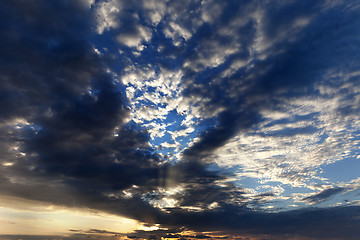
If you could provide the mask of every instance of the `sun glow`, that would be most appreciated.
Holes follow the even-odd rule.
[[[49,235],[58,234],[70,234],[76,232],[86,233],[91,230],[97,229],[102,231],[128,233],[140,228],[143,225],[138,221],[106,213],[95,211],[88,209],[75,209],[65,208],[53,205],[45,204],[40,202],[24,200],[10,197],[0,197],[0,234],[19,234],[20,231],[23,234]]]

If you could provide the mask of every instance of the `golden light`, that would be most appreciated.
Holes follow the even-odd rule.
[[[90,229],[97,229],[111,232],[128,233],[133,231],[142,227],[142,225],[139,221],[105,213],[87,209],[75,209],[65,208],[44,203],[11,197],[0,196],[0,234],[47,235],[62,234],[71,234],[71,230],[82,232],[86,232]]]

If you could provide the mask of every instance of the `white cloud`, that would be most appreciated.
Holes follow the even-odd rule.
[[[142,24],[139,17],[137,13],[129,14],[128,10],[140,5],[138,1],[134,2],[118,1],[114,0],[112,1],[100,2],[96,4],[95,8],[95,12],[97,17],[97,32],[102,35],[104,31],[108,31],[111,29],[116,30],[117,34],[116,39],[121,43],[129,47],[139,47],[141,43],[148,42],[152,36],[152,32],[150,28]],[[149,7],[149,3],[147,6]]]
[[[184,38],[182,39],[187,40],[192,36],[192,33],[190,32],[185,28],[178,24],[174,22],[170,22],[164,31],[165,36],[173,39],[175,47],[176,46],[178,46],[181,42],[180,38]]]
[[[200,109],[195,103],[201,100],[196,98],[187,98],[181,95],[184,88],[181,84],[181,80],[183,76],[182,71],[169,71],[162,68],[156,73],[151,66],[138,67],[132,66],[127,68],[121,79],[126,88],[126,93],[130,101],[131,115],[131,119],[137,123],[145,127],[148,131],[152,140],[155,140],[164,137],[167,132],[175,142],[171,144],[165,141],[157,144],[165,148],[171,148],[174,154],[171,158],[178,158],[180,153],[183,149],[182,145],[177,141],[179,137],[186,137],[191,133],[195,131],[195,119],[200,117]],[[166,119],[173,110],[179,115],[179,122],[167,122]],[[166,128],[173,126],[173,132]],[[185,119],[180,121],[180,116]],[[187,142],[185,145],[191,144]],[[152,90],[148,91],[150,87]]]
[[[166,8],[166,1],[148,0],[144,0],[142,1],[143,5],[142,4],[143,8],[148,19],[150,19],[150,22],[155,26],[159,24],[165,14]]]
[[[177,46],[181,45],[183,41],[189,40],[194,33],[202,23],[200,9],[190,9],[191,4],[199,4],[200,1],[194,0],[185,0],[183,1],[171,1],[167,3],[166,9],[166,13],[167,19],[164,23],[164,32],[165,36],[172,39],[174,45]]]
[[[207,0],[201,2],[202,12],[202,20],[205,22],[214,23],[216,20],[221,14],[224,7],[224,6],[221,1]]]
[[[212,158],[222,168],[236,167],[240,170],[237,173],[238,178],[249,177],[262,184],[273,182],[279,182],[284,185],[320,191],[326,186],[333,187],[332,180],[320,176],[322,166],[329,165],[347,158],[356,159],[360,153],[360,117],[357,113],[359,108],[359,94],[360,90],[355,81],[348,81],[354,77],[360,77],[357,72],[345,74],[333,74],[334,82],[327,84],[316,85],[321,94],[316,97],[303,97],[288,101],[282,110],[274,112],[267,110],[260,112],[265,120],[259,124],[258,129],[241,132],[216,151]],[[359,187],[358,180],[353,180],[347,183],[338,183],[338,186],[354,189]],[[299,193],[298,199],[302,199],[312,193]],[[303,132],[308,126],[316,131]],[[290,131],[293,134],[287,135]],[[327,74],[325,78],[330,78]]]
[[[111,28],[115,28],[119,27],[119,23],[117,19],[120,12],[122,8],[119,2],[113,1],[105,1],[107,2],[102,2],[98,3],[95,9],[96,14],[97,18],[97,33],[102,34],[105,30],[109,30]]]
[[[147,27],[143,26],[139,24],[136,28],[136,32],[126,33],[121,33],[117,35],[116,39],[123,44],[127,45],[129,47],[140,47],[141,45],[141,43],[147,42],[151,39],[152,35],[151,29]]]
[[[192,127],[189,127],[187,128],[173,132],[169,131],[169,132],[174,140],[175,140],[179,137],[183,137],[186,136],[191,133],[195,131],[196,130]]]
[[[184,63],[184,67],[190,68],[196,71],[200,71],[208,67],[212,68],[216,67],[225,62],[225,61],[229,56],[238,52],[241,48],[240,43],[235,40],[230,43],[224,44],[217,40],[208,39],[203,41],[201,45],[202,49],[198,53],[197,58],[193,60],[189,60]]]
[[[166,142],[162,143],[161,142],[161,146],[167,148],[175,148],[180,144],[175,143],[171,143],[173,144]]]

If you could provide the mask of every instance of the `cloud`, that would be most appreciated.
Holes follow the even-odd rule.
[[[268,213],[248,211],[244,209],[229,207],[224,208],[220,211],[206,212],[194,212],[187,218],[188,213],[185,214],[181,211],[175,211],[167,224],[182,225],[186,227],[191,227],[195,231],[207,231],[210,229],[215,229],[218,231],[233,235],[251,235],[254,230],[260,236],[267,234],[271,235],[275,239],[280,239],[294,237],[305,237],[323,239],[339,238],[356,239],[356,227],[358,214],[358,207],[340,208],[308,209],[278,213]],[[344,227],[338,227],[339,222],[344,223]],[[221,223],[216,219],[222,219]]]
[[[201,25],[202,21],[200,18],[200,1],[194,0],[187,0],[180,3],[176,1],[169,1],[166,7],[166,14],[170,20],[164,21],[164,25],[163,32],[165,36],[172,39],[173,45],[178,46],[182,45],[185,42],[190,39],[199,26]]]
[[[337,188],[332,188],[321,191],[321,192],[311,196],[305,198],[302,200],[308,201],[311,203],[318,203],[328,199],[329,198],[335,195],[344,191],[346,189],[339,187]]]
[[[108,236],[92,234],[75,234],[66,236],[56,235],[0,235],[0,239],[3,240],[13,240],[19,239],[30,240],[34,239],[45,240],[55,239],[56,240],[80,240],[85,238],[91,240],[99,239],[100,236],[102,240],[103,239],[109,239],[109,240],[114,238],[114,236]]]
[[[209,1],[161,1],[56,1],[19,1],[1,4],[1,46],[6,46],[0,54],[1,102],[0,130],[1,142],[0,191],[5,195],[46,202],[63,206],[95,209],[132,218],[163,229],[168,227],[175,235],[184,230],[219,232],[231,235],[270,234],[274,236],[329,238],[356,238],[359,233],[359,206],[298,209],[294,211],[265,211],[263,207],[272,207],[278,199],[290,199],[287,186],[309,188],[330,181],[318,175],[321,166],[359,154],[353,147],[358,145],[358,79],[358,11],[353,4],[326,5],[326,1],[315,2],[307,1],[274,2],[230,1],[221,3]],[[307,192],[298,195],[297,200],[320,203],[344,191],[349,183],[355,192],[358,183],[354,181],[335,188],[331,185],[310,196]],[[240,181],[247,177],[258,180],[259,188],[243,185]],[[176,150],[161,153],[154,145]],[[91,233],[116,233],[92,228]],[[199,234],[191,237],[202,239],[209,236]],[[170,164],[172,154],[180,157]]]
[[[191,96],[201,96],[212,100],[206,105],[224,109],[217,117],[218,125],[203,135],[201,140],[192,148],[194,153],[215,149],[225,143],[229,138],[234,136],[234,132],[248,128],[261,119],[260,112],[266,109],[276,110],[283,105],[282,98],[287,100],[292,96],[304,95],[313,93],[313,83],[322,79],[320,71],[339,69],[334,60],[342,57],[348,61],[354,61],[348,59],[348,50],[335,52],[329,51],[328,47],[338,42],[338,37],[332,38],[316,34],[320,25],[324,29],[332,29],[335,22],[325,22],[324,18],[344,14],[344,19],[351,16],[347,15],[339,10],[334,9],[324,12],[319,9],[321,5],[314,4],[309,7],[305,3],[298,6],[298,1],[277,7],[268,6],[263,14],[264,21],[254,24],[250,18],[245,26],[239,24],[239,31],[243,30],[247,41],[242,44],[243,53],[239,53],[227,58],[229,63],[226,62],[212,71],[197,69],[196,71],[190,71],[185,79],[196,83],[188,86],[186,93]],[[257,50],[261,54],[266,54],[259,58],[251,57],[246,67],[241,67],[231,76],[224,78],[218,78],[219,74],[225,70],[235,57],[239,58],[246,53],[243,58],[254,55],[251,51],[257,43],[256,38],[252,37],[259,33],[260,28],[265,38],[274,41],[267,50]],[[289,23],[301,17],[312,16],[319,11],[317,16],[312,17],[310,22],[300,30],[292,32],[293,37],[290,41],[289,38],[283,39],[278,36],[282,34],[281,29],[292,29],[296,27],[289,25],[282,26],[276,22]],[[206,32],[210,35],[203,34],[198,37],[201,43],[201,36],[206,36],[206,41],[218,38],[218,32],[211,28]],[[192,55],[196,59],[200,59],[204,51],[208,49],[195,48]],[[342,29],[343,33],[336,36],[350,36],[347,29]],[[227,15],[227,20],[238,16],[235,12]],[[344,37],[343,41],[351,43],[354,39],[349,37]],[[206,116],[207,112],[204,108],[202,114]],[[243,36],[235,33],[231,36]],[[290,14],[293,10],[297,14]],[[221,26],[221,21],[217,24]],[[348,69],[345,65],[343,69]]]
[[[157,186],[161,170],[159,158],[148,143],[148,134],[135,125],[123,124],[129,113],[126,107],[126,99],[120,91],[120,86],[113,83],[113,77],[106,69],[106,60],[101,59],[87,39],[91,36],[90,30],[93,23],[93,16],[87,7],[75,1],[60,1],[53,5],[43,0],[32,6],[32,2],[13,1],[2,6],[2,19],[10,24],[2,29],[2,44],[11,46],[1,53],[1,61],[8,63],[2,65],[1,84],[3,112],[1,119],[1,133],[3,140],[1,147],[4,151],[2,161],[12,163],[1,167],[2,182],[0,190],[3,194],[68,206],[83,206],[121,214],[124,205],[128,205],[128,213],[134,218],[130,205],[138,207],[145,203],[144,208],[152,209],[150,205],[142,201],[138,195],[131,201],[125,198],[116,197],[118,193],[135,185],[142,186],[146,185],[152,189]],[[110,208],[118,204],[117,211]],[[47,21],[49,13],[54,17]]]
[[[129,47],[138,47],[142,43],[148,42],[152,38],[152,33],[149,27],[141,23],[140,17],[138,13],[133,11],[141,4],[142,1],[138,1],[134,2],[130,1],[99,1],[95,6],[97,17],[97,30],[99,34],[103,34],[105,30],[115,32],[117,41]],[[157,16],[152,13],[151,19],[158,22]],[[148,4],[149,8],[154,5]]]

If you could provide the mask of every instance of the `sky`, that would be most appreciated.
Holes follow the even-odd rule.
[[[13,0],[0,2],[0,240],[56,239],[61,240],[100,239],[231,239],[263,240],[358,239],[360,222],[360,1],[334,0],[181,0]]]

